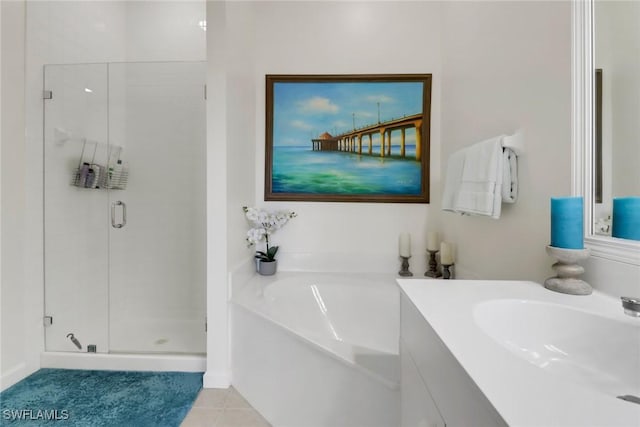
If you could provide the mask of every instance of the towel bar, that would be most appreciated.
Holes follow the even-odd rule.
[[[518,130],[512,135],[506,135],[503,137],[502,144],[504,148],[509,148],[515,152],[516,156],[521,156],[524,152],[524,136],[522,130]]]

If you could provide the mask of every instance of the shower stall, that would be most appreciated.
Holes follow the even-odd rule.
[[[190,360],[193,371],[203,368],[206,343],[205,271],[206,230],[205,203],[205,126],[206,67],[204,62],[158,62],[49,65],[44,66],[44,216],[45,352],[42,359],[45,366],[132,369],[156,366],[150,362],[159,361],[160,368],[178,370],[171,360]],[[126,360],[139,360],[139,365],[128,365]],[[108,360],[122,361],[111,366]]]

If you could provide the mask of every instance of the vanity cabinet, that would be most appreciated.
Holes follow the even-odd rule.
[[[401,367],[401,427],[444,427],[445,423],[441,416],[417,367],[405,342],[402,339],[400,343]]]
[[[401,405],[402,427],[445,426],[503,426],[507,425],[484,395],[447,348],[408,297],[402,291],[401,296]]]

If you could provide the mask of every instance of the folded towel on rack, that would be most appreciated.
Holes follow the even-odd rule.
[[[497,137],[475,144],[466,149],[461,183],[453,206],[456,211],[470,214],[490,216],[494,218],[499,218],[501,209],[502,179],[502,170],[503,162],[501,137]]]
[[[464,214],[489,216],[496,219],[500,217],[502,202],[514,203],[517,197],[517,159],[514,151],[508,148],[503,149],[503,136],[499,136],[481,142],[456,152],[451,156],[448,162],[442,201],[442,209]]]

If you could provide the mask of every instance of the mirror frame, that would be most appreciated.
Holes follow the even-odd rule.
[[[595,102],[594,79],[595,72],[594,59],[594,0],[572,0],[572,139],[571,143],[572,159],[572,194],[584,197],[585,246],[591,249],[591,256],[617,261],[640,266],[640,242],[593,234],[594,172],[594,160],[595,156],[594,131]]]

